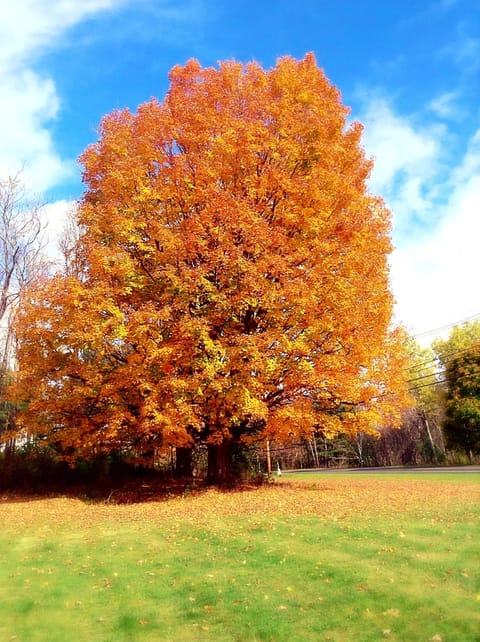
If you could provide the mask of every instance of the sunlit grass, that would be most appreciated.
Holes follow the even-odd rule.
[[[337,478],[350,479],[358,477],[366,479],[379,479],[379,475],[383,481],[393,480],[438,482],[459,483],[463,484],[470,482],[480,486],[480,473],[476,472],[421,472],[413,470],[400,471],[392,470],[387,472],[383,471],[379,472],[371,472],[366,469],[362,469],[355,472],[350,472],[333,469],[329,471],[299,472],[291,472],[283,473],[281,477],[275,480],[277,483],[282,481],[295,482],[300,480],[314,482],[325,481],[332,478]]]
[[[209,492],[162,502],[122,506],[86,503],[71,499],[0,503],[4,527],[0,537],[0,641],[13,639],[28,642],[137,640],[142,641],[322,641],[473,642],[479,640],[480,618],[478,486],[473,483],[431,483],[424,478],[399,482],[353,477],[283,484],[242,493]]]

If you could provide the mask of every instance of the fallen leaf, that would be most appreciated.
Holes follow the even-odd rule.
[[[400,616],[400,612],[399,609],[391,608],[393,609],[389,609],[382,614],[387,615],[398,618]]]

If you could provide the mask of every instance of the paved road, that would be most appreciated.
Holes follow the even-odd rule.
[[[468,466],[436,467],[370,467],[360,468],[338,469],[327,468],[287,470],[281,471],[285,474],[306,473],[327,473],[332,474],[353,473],[364,474],[415,473],[480,473],[480,466],[476,465]]]

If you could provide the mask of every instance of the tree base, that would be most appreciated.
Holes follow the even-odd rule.
[[[236,480],[232,465],[231,439],[225,439],[219,444],[208,445],[208,459],[207,484],[216,485],[232,485]]]
[[[175,478],[189,478],[193,476],[192,455],[192,448],[188,447],[177,447],[176,452],[175,469],[174,474]]]

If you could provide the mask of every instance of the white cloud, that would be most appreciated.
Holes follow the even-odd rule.
[[[373,193],[382,195],[394,213],[394,221],[397,234],[409,233],[413,224],[420,225],[429,221],[432,213],[432,198],[435,194],[431,180],[440,170],[439,160],[444,129],[441,125],[418,126],[408,117],[397,115],[385,99],[376,97],[369,101],[361,120],[365,124],[364,143],[367,153],[373,155],[375,163],[370,182],[370,188]]]
[[[458,99],[456,92],[448,92],[438,96],[430,102],[428,106],[431,111],[437,116],[444,119],[458,118],[460,116],[460,112],[456,103],[457,97]]]
[[[53,79],[38,73],[31,64],[41,52],[58,44],[58,40],[70,28],[80,21],[99,12],[123,4],[126,0],[63,0],[16,0],[12,2],[0,2],[0,84],[2,88],[2,100],[0,104],[0,171],[2,175],[16,173],[20,167],[26,168],[23,177],[29,189],[39,194],[60,183],[73,171],[73,164],[70,159],[63,159],[56,150],[50,129],[51,123],[57,116],[61,105]]]
[[[2,88],[2,100],[0,104],[0,175],[15,174],[20,167],[25,167],[23,178],[29,189],[36,193],[41,193],[66,177],[71,170],[70,163],[62,159],[55,150],[51,136],[47,126],[56,115],[59,107],[59,102],[53,82],[49,79],[40,77],[28,69],[23,69],[17,75],[9,74],[7,70],[0,71],[0,81]]]
[[[52,0],[15,0],[15,2],[5,2],[0,4],[0,40],[2,44],[0,50],[0,61],[12,63],[13,58],[22,65],[27,64],[32,53],[50,46],[68,29],[89,16],[125,3],[126,0],[64,0]]]
[[[480,272],[480,256],[478,252],[478,240],[480,236],[480,218],[478,214],[480,199],[480,174],[471,176],[467,181],[458,184],[444,208],[446,213],[441,224],[426,237],[421,240],[404,243],[396,249],[392,257],[392,282],[397,301],[397,317],[417,334],[423,334],[429,331],[461,320],[475,313],[480,313],[480,299],[476,281]],[[429,343],[433,337],[426,334],[424,342]]]
[[[438,153],[438,142],[435,129],[429,128],[418,129],[411,124],[407,118],[396,115],[386,100],[381,98],[374,98],[368,105],[362,119],[365,126],[364,141],[367,150],[374,152],[376,162],[371,181],[373,189],[386,189],[391,190],[399,172],[403,172],[407,175],[415,175],[419,172],[426,173],[432,173],[432,162]]]
[[[478,243],[480,236],[480,130],[473,135],[462,158],[448,168],[446,164],[450,156],[448,131],[435,125],[419,125],[411,118],[396,114],[386,100],[374,99],[367,106],[363,120],[365,127],[364,143],[367,152],[375,157],[376,163],[370,185],[372,192],[382,195],[393,212],[395,250],[391,258],[391,275],[393,291],[397,301],[395,316],[415,334],[420,334],[455,322],[480,311],[480,297],[475,282],[480,270]],[[430,343],[433,335],[424,335],[423,343]]]
[[[469,183],[473,179],[480,176],[480,128],[471,138],[467,147],[467,150],[462,160],[462,163],[456,168],[452,175],[452,184],[454,185],[460,183]]]
[[[465,25],[461,24],[458,29],[458,33],[457,42],[448,48],[446,54],[451,55],[463,72],[471,73],[475,72],[479,69],[480,61],[480,40],[469,35],[465,31]]]

